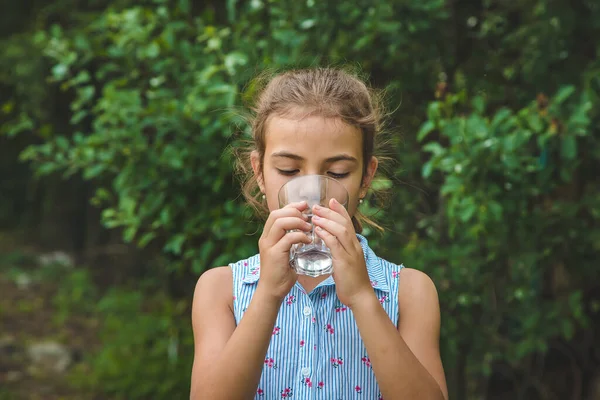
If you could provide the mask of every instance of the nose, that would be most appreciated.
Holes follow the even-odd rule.
[[[300,198],[310,204],[317,203],[320,201],[321,194],[321,190],[319,182],[319,176],[315,174],[313,175],[306,175],[302,177],[299,181],[298,193]]]

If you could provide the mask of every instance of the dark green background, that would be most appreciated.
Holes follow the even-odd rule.
[[[60,281],[58,308],[64,318],[82,312],[99,318],[99,344],[72,373],[78,387],[108,398],[139,399],[187,398],[192,347],[188,308],[196,279],[203,270],[254,254],[260,226],[244,206],[233,173],[231,151],[248,132],[241,113],[256,89],[250,80],[263,70],[315,65],[350,65],[379,89],[385,89],[388,118],[388,174],[376,183],[391,193],[386,208],[375,214],[377,203],[370,199],[363,209],[385,225],[387,233],[366,232],[381,256],[427,272],[437,284],[442,310],[442,353],[452,399],[593,399],[593,385],[600,373],[599,297],[600,203],[599,193],[600,153],[600,3],[594,0],[494,0],[215,1],[5,1],[0,18],[0,224],[5,238],[46,250],[59,249],[75,254],[78,266]]]

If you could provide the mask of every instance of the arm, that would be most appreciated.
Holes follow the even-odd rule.
[[[258,288],[240,324],[236,328],[232,308],[232,273],[227,266],[206,271],[198,281],[195,291],[192,309],[192,321],[194,334],[195,350],[191,382],[191,400],[247,399],[255,396],[274,324],[279,310],[280,302],[272,296],[265,294]]]
[[[370,283],[362,249],[356,236],[348,211],[333,198],[329,204],[331,208],[315,207],[312,221],[318,227],[314,230],[325,242],[330,249],[333,257],[334,267],[333,277],[335,281],[338,298],[352,310],[357,326],[370,358],[376,378],[385,399],[405,399],[444,400],[448,398],[443,369],[439,352],[440,315],[437,292],[433,283],[429,277],[420,271],[403,269],[401,273],[398,296],[400,316],[398,330],[376,298]]]
[[[420,271],[409,269],[403,269],[400,277],[399,292],[400,318],[398,330],[394,325],[374,295],[365,296],[352,309],[355,319],[373,366],[374,371],[383,396],[386,400],[401,399],[448,400],[448,395],[439,350],[440,313],[437,292],[433,283],[429,277]]]

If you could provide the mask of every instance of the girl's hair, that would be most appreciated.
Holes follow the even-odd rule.
[[[359,128],[362,133],[363,151],[363,177],[367,170],[368,162],[374,154],[381,158],[377,151],[380,146],[379,136],[381,132],[383,112],[379,95],[354,73],[338,68],[312,68],[287,71],[276,75],[264,73],[250,84],[249,91],[256,93],[251,98],[249,122],[252,129],[252,139],[245,142],[244,146],[236,150],[236,169],[242,180],[242,192],[247,201],[261,217],[266,217],[269,211],[264,201],[251,166],[250,157],[252,151],[256,150],[259,155],[262,172],[266,143],[265,138],[267,123],[271,115],[303,117],[312,115],[339,118],[349,125]],[[382,227],[358,211],[352,219],[356,232],[361,233],[364,222],[382,231]]]

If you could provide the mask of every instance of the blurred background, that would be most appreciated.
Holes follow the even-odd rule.
[[[251,79],[266,68],[351,64],[378,89],[386,89],[391,162],[387,176],[376,183],[390,192],[388,206],[379,211],[371,198],[362,210],[386,226],[386,233],[365,232],[380,256],[427,272],[437,284],[442,311],[442,354],[452,399],[600,400],[600,266],[600,41],[600,3],[596,0],[355,0],[351,1],[277,0],[4,0],[0,8],[0,399],[188,399],[193,345],[189,315],[194,283],[204,270],[255,254],[261,225],[244,205],[233,172],[231,151],[249,131],[239,112],[256,91]]]

